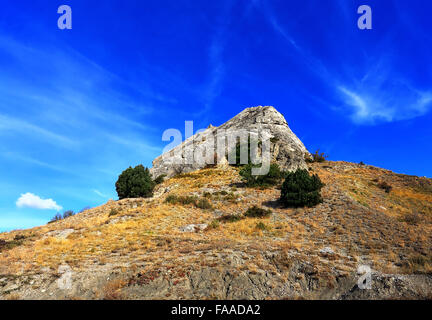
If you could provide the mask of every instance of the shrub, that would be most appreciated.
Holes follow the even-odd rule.
[[[62,220],[63,217],[62,216],[60,213],[58,213],[47,223],[52,223],[57,221]]]
[[[281,195],[280,199],[283,204],[288,207],[305,207],[303,206],[311,207],[318,204],[322,202],[322,198],[320,192],[321,188],[325,185],[321,181],[317,175],[310,176],[306,170],[297,170],[297,171],[286,174],[286,178],[282,186]]]
[[[208,225],[207,229],[215,229],[219,228],[220,224],[220,222],[219,221],[215,219],[216,220],[214,220]]]
[[[165,202],[172,204],[181,204],[185,205],[190,204],[195,204],[196,200],[196,197],[188,196],[182,196],[172,195],[168,195],[165,200]]]
[[[202,198],[198,200],[195,205],[196,205],[197,208],[204,209],[211,209],[212,207],[212,206],[208,199],[204,198]]]
[[[254,205],[254,206],[249,208],[245,213],[244,216],[249,217],[256,217],[260,218],[269,216],[271,214],[271,210],[265,209],[259,207]]]
[[[245,183],[249,187],[254,187],[261,186],[266,187],[278,184],[281,180],[283,178],[284,174],[276,163],[270,164],[269,172],[264,175],[252,175],[252,168],[258,168],[261,166],[259,165],[248,164],[241,169],[239,173]]]
[[[269,227],[265,224],[262,222],[258,222],[256,225],[256,229],[263,230],[261,231],[269,230]]]
[[[68,210],[63,213],[63,217],[61,218],[65,219],[74,215],[75,214],[74,211],[70,210]]]
[[[201,198],[199,199],[195,196],[184,196],[168,195],[165,200],[165,202],[172,204],[178,204],[187,205],[192,204],[196,207],[202,209],[211,209],[212,205],[211,204],[207,198]]]
[[[319,148],[318,151],[317,149],[313,155],[312,153],[312,158],[306,158],[305,160],[308,162],[325,162],[328,157],[325,153],[322,152],[322,153],[319,152]]]
[[[0,240],[0,252],[4,250],[9,250],[14,248],[15,247],[22,245],[25,238],[24,236],[24,238],[16,239],[10,240],[12,241],[8,241],[1,239]]]
[[[240,215],[234,215],[230,214],[232,215],[225,215],[218,218],[219,221],[224,222],[236,222],[242,220],[244,217]]]
[[[109,216],[113,216],[119,214],[120,212],[118,209],[112,208],[109,213]]]
[[[209,192],[204,192],[203,195],[205,198],[211,198],[212,196],[213,195]]]
[[[134,168],[130,167],[121,173],[116,183],[116,189],[119,199],[129,198],[150,197],[153,195],[153,190],[155,186],[155,182],[151,178],[149,170],[141,165],[139,165]]]
[[[156,184],[160,184],[166,179],[164,178],[168,175],[165,174],[161,174],[163,175],[159,175],[154,181],[155,184],[158,185]]]
[[[392,191],[392,186],[387,183],[388,182],[382,181],[378,183],[378,187],[382,189],[387,193],[390,193],[391,189]]]

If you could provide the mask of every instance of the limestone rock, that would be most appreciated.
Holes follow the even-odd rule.
[[[220,167],[226,167],[228,155],[233,150],[228,150],[228,145],[234,134],[245,131],[252,137],[256,137],[259,139],[264,136],[270,139],[270,151],[271,161],[278,163],[282,169],[291,171],[299,169],[308,169],[304,157],[312,157],[301,141],[290,129],[283,115],[277,111],[274,107],[268,106],[265,107],[259,106],[257,107],[247,108],[230,120],[218,127],[210,125],[207,129],[194,135],[166,153],[156,158],[153,162],[153,166],[150,171],[154,178],[160,175],[165,174],[170,177],[180,173],[184,173],[194,171],[205,167],[212,162],[216,164]],[[225,146],[224,154],[216,159],[214,154],[205,150],[222,150]],[[224,139],[225,143],[218,146],[218,142],[221,137]],[[204,160],[196,160],[196,156],[200,154],[204,156],[197,157]]]

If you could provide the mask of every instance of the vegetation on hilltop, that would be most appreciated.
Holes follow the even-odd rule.
[[[130,167],[122,172],[119,177],[116,183],[116,189],[119,199],[132,198],[141,198],[139,197],[147,198],[153,196],[153,190],[156,184],[152,179],[150,174],[149,169],[141,165],[139,165],[134,168]]]

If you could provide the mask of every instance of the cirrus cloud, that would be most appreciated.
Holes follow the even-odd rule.
[[[54,200],[50,199],[43,199],[36,195],[28,192],[29,193],[21,194],[20,198],[16,201],[16,206],[19,208],[29,208],[45,210],[55,210],[59,211],[63,208],[57,204]]]

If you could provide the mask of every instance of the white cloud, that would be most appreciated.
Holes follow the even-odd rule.
[[[103,198],[107,198],[107,196],[98,190],[96,189],[94,189],[93,192],[99,196]]]
[[[16,201],[16,206],[20,208],[29,208],[47,210],[55,210],[59,211],[63,208],[57,204],[54,200],[50,199],[43,199],[36,195],[31,193],[24,193],[26,194],[21,194],[20,198]]]
[[[348,89],[342,85],[337,88],[342,95],[341,97],[345,104],[350,107],[350,117],[355,123],[364,124],[373,124],[381,122],[390,122],[410,119],[421,116],[427,113],[432,106],[432,93],[428,91],[420,91],[407,86],[398,86],[397,91],[392,88],[386,90],[379,87],[379,89],[368,87],[362,87],[356,90]]]

